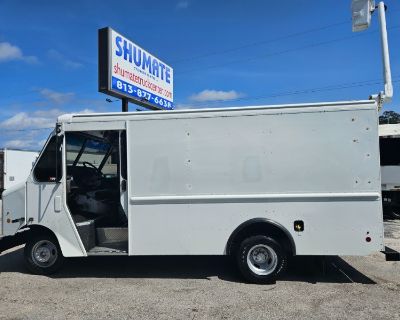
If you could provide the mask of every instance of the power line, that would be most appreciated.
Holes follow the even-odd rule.
[[[220,100],[216,101],[202,102],[187,104],[190,106],[206,106],[212,104],[224,102],[233,102],[253,100],[258,100],[268,98],[274,98],[284,96],[288,96],[321,92],[339,90],[357,87],[369,86],[383,83],[382,80],[375,79],[373,80],[369,80],[357,82],[353,82],[333,85],[324,87],[310,88],[302,90],[288,91],[265,95],[253,97]],[[394,83],[400,82],[400,79],[392,81]],[[393,77],[394,80],[400,77]],[[215,107],[215,105],[212,106]]]
[[[0,132],[18,132],[35,131],[39,131],[53,129],[56,127],[41,127],[39,128],[33,128],[17,129],[0,129]]]
[[[180,59],[172,60],[171,63],[177,63],[196,60],[215,55],[218,55],[236,51],[247,48],[255,46],[262,45],[279,41],[292,38],[298,37],[303,35],[320,31],[346,24],[350,24],[351,19],[347,19],[340,22],[334,23],[327,25],[306,30],[294,33],[281,36],[276,38],[264,40],[247,44],[240,46],[218,51],[209,52],[204,54]],[[393,11],[388,11],[391,13],[396,13],[400,10],[395,10]]]
[[[224,54],[246,48],[264,44],[271,43],[304,35],[328,29],[337,26],[349,23],[349,20],[339,22],[294,33],[271,39],[252,43],[224,50],[211,52],[201,55],[186,58],[182,58],[171,62],[176,63],[201,59],[210,56]],[[354,37],[367,35],[378,32],[376,30],[371,32],[335,39],[301,47],[285,50],[278,52],[260,56],[232,61],[221,64],[190,70],[175,72],[175,74],[182,74],[195,71],[200,71],[200,70],[216,68],[222,66],[233,64],[244,61],[248,61],[275,56],[295,51],[323,45],[354,38]],[[10,95],[7,97],[23,96],[30,95],[38,92],[33,91],[31,92],[27,92],[16,95]],[[79,87],[76,83],[69,85],[63,86],[62,89],[67,89]],[[33,101],[28,101],[29,103],[34,102],[42,102],[41,98]],[[387,30],[399,28],[399,26],[393,26]],[[55,88],[52,90],[59,90],[62,88]],[[399,10],[389,12],[393,13],[398,12]]]
[[[313,28],[299,32],[286,35],[272,39],[252,43],[241,46],[219,51],[212,52],[202,55],[176,60],[173,62],[178,62],[194,60],[214,55],[224,54],[245,48],[265,44],[296,37],[311,33],[312,33],[349,23],[349,20],[339,22],[315,28]],[[361,36],[369,35],[378,32],[375,30],[370,32],[329,40],[316,43],[291,49],[284,50],[269,54],[244,59],[240,59],[206,67],[178,72],[174,74],[181,74],[209,69],[217,68],[223,66],[241,62],[261,59],[273,56],[276,56],[305,49],[324,45],[332,43],[352,39]],[[62,89],[67,89],[77,87],[77,84],[71,84],[63,87]],[[36,93],[34,92],[26,92],[15,96],[24,96]],[[34,99],[36,100],[24,102],[27,103],[42,102],[42,99]],[[386,29],[388,30],[400,28],[400,26],[396,26]],[[392,13],[400,11],[400,10],[390,11]],[[55,90],[59,90],[57,87]],[[13,97],[12,95],[7,97]]]
[[[312,44],[299,47],[262,55],[256,57],[252,57],[243,59],[239,59],[223,63],[210,66],[205,66],[205,67],[177,72],[174,74],[182,74],[192,72],[200,71],[217,68],[223,66],[244,62],[255,60],[263,59],[268,57],[275,56],[306,49],[320,46],[333,43],[347,40],[364,36],[367,36],[378,32],[378,29],[373,31],[359,34],[330,40],[319,42]],[[395,29],[399,28],[400,26],[393,26],[395,27],[388,28],[388,30]]]
[[[303,35],[320,31],[341,25],[349,23],[349,20],[344,21],[316,28],[314,28],[295,33],[289,34],[275,38],[251,43],[240,46],[227,49],[223,50],[210,52],[200,55],[174,60],[171,61],[171,63],[178,63],[206,58],[207,57],[217,55],[224,54],[255,46],[262,45],[279,41],[292,38],[298,37]]]
[[[224,50],[211,52],[201,55],[190,57],[178,59],[170,62],[173,63],[177,63],[196,60],[215,55],[224,54],[251,47],[264,44],[276,42],[282,40],[298,37],[303,35],[320,31],[348,23],[351,20],[343,21],[327,25],[315,28],[313,28],[299,32],[285,35],[277,38],[260,41]],[[22,96],[31,95],[39,92],[32,89],[32,92],[26,92],[16,95],[7,96],[9,97],[18,96],[18,97]],[[74,84],[63,86],[62,89],[67,89],[79,87],[75,82]],[[59,88],[55,88],[54,90],[59,90]]]
[[[212,102],[192,103],[191,106],[206,106],[213,103],[230,102],[244,101],[253,100],[258,100],[268,98],[275,98],[277,97],[304,94],[327,91],[339,90],[357,87],[369,86],[383,83],[375,78],[374,80],[370,80],[355,82],[346,83],[333,85],[329,86],[305,89],[303,90],[289,91],[254,97],[221,100]],[[43,127],[41,128],[36,128],[28,129],[30,128],[20,129],[1,129],[0,132],[16,132],[37,131],[54,129],[54,127]],[[400,76],[396,76],[392,78],[397,80],[391,81],[394,83],[400,83]],[[214,105],[213,107],[219,107]]]

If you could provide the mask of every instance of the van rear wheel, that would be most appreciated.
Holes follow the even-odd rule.
[[[47,275],[55,272],[60,269],[64,261],[64,257],[63,256],[57,240],[53,236],[43,235],[32,238],[28,241],[25,246],[24,253],[25,264],[29,271],[35,274]]]
[[[242,241],[237,253],[237,261],[239,269],[246,280],[252,283],[265,284],[274,282],[278,276],[282,274],[286,268],[287,262],[286,254],[279,243],[273,238],[261,235],[252,236]]]

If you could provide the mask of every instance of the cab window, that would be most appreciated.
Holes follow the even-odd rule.
[[[34,171],[34,175],[35,179],[39,182],[55,182],[60,180],[62,175],[62,155],[61,150],[62,142],[62,138],[55,136],[53,136],[50,140],[38,161],[35,167]]]

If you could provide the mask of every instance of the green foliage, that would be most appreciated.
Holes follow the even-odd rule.
[[[400,123],[400,114],[399,114],[394,111],[385,111],[379,118],[379,124],[393,124]]]

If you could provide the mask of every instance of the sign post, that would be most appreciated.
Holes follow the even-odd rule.
[[[128,112],[128,99],[124,98],[122,98],[122,112]]]
[[[173,69],[153,55],[109,27],[98,30],[99,52],[98,61],[99,91],[115,97],[122,99],[122,112],[128,111],[128,103],[131,102],[145,107],[152,110],[170,110],[174,109],[173,98]]]

